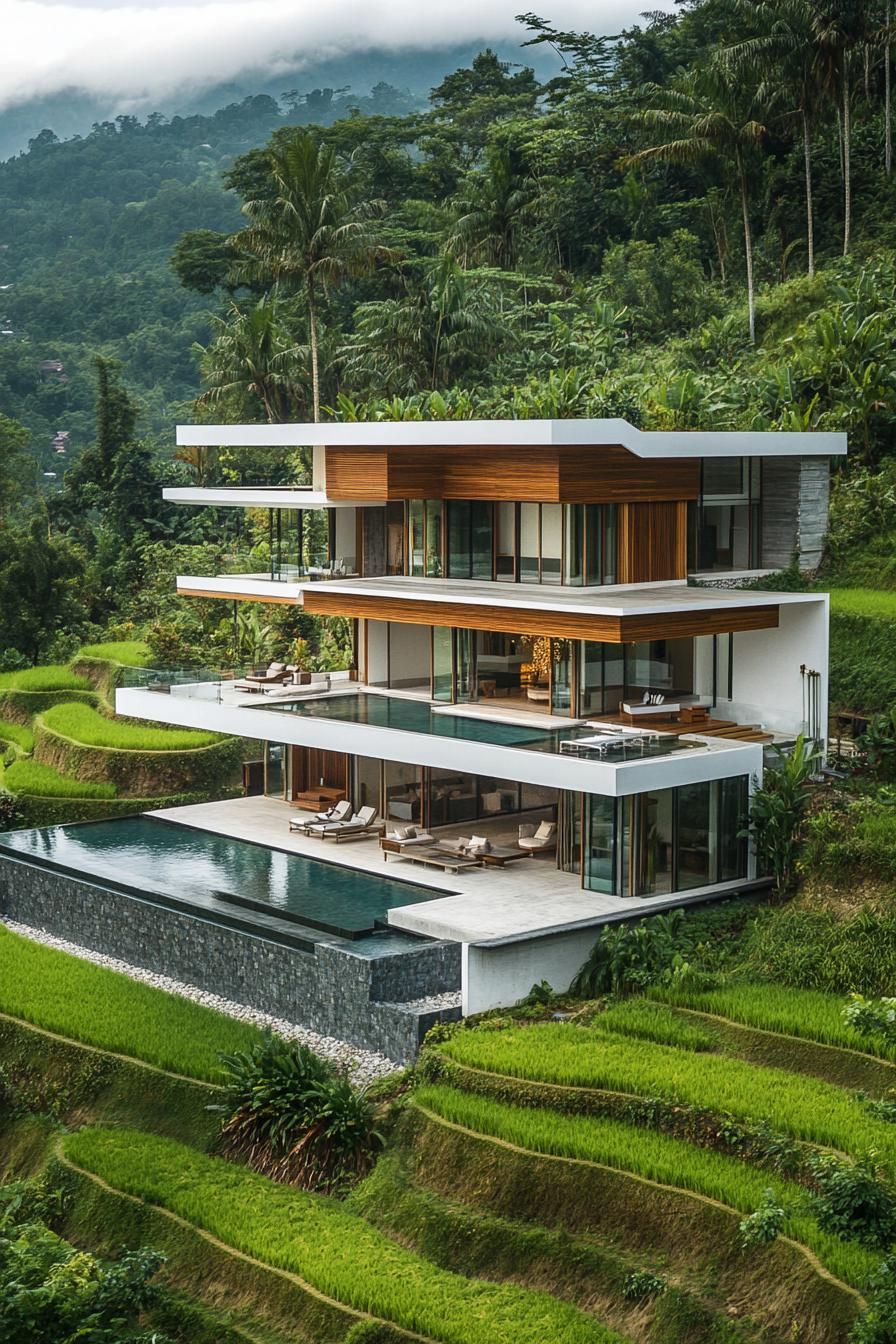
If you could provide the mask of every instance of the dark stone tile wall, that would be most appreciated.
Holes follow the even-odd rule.
[[[403,1006],[411,1001],[460,988],[460,945],[436,942],[400,953],[363,959],[340,946],[319,943],[313,953],[300,951],[202,918],[6,856],[0,856],[0,912],[13,920],[302,1025],[362,1048],[376,1050],[401,1063],[412,1062],[427,1030],[434,1022],[459,1017],[459,1008],[423,1012]]]

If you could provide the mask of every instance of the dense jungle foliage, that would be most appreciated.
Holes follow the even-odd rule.
[[[561,72],[546,82],[486,51],[433,88],[426,111],[403,111],[386,89],[347,116],[308,127],[309,108],[256,97],[209,117],[122,119],[60,144],[49,131],[0,168],[3,337],[0,346],[0,523],[9,533],[0,575],[6,661],[65,660],[76,641],[155,628],[152,645],[167,661],[265,651],[265,617],[239,635],[208,603],[174,604],[169,578],[265,560],[262,521],[175,513],[160,502],[160,484],[300,476],[302,460],[184,450],[172,461],[170,427],[177,418],[278,421],[322,417],[623,415],[644,426],[699,428],[838,429],[850,433],[852,457],[835,482],[827,583],[854,588],[896,586],[892,537],[896,294],[896,215],[890,125],[891,33],[884,4],[779,0],[686,0],[673,15],[646,15],[643,24],[613,38],[558,31],[536,14],[520,15],[522,55],[548,47],[562,56]],[[297,612],[272,616],[275,641],[316,634]],[[868,709],[881,697],[858,681],[849,694]],[[97,429],[93,431],[93,381],[99,381]]]

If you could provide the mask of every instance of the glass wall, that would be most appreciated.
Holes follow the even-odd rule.
[[[622,700],[642,698],[645,691],[662,692],[665,696],[693,694],[694,680],[694,640],[690,639],[649,641],[622,645],[584,641],[579,644],[579,675],[578,716],[583,717],[600,713],[615,714]]]
[[[696,509],[690,512],[689,567],[693,570],[715,572],[757,568],[761,565],[761,461],[749,458],[704,459],[701,468],[701,493]]]
[[[739,834],[744,827],[748,803],[748,778],[743,776],[727,779],[641,793],[616,800],[588,794],[584,801],[584,827],[583,886],[587,889],[625,896],[654,896],[743,879],[747,874],[748,852],[746,840]]]
[[[286,796],[287,774],[287,749],[283,744],[266,742],[265,747],[264,772],[264,791],[267,796],[282,798]]]
[[[583,884],[585,889],[612,894],[616,893],[616,819],[617,803],[615,799],[597,795],[586,795],[584,828],[585,842],[583,873]]]
[[[302,573],[303,511],[296,509],[270,509],[269,513],[270,579],[282,581],[293,581]]]
[[[408,573],[418,577],[440,577],[579,586],[617,582],[617,511],[614,505],[573,505],[455,500],[410,500],[407,507]]]
[[[454,697],[453,674],[453,630],[447,627],[432,627],[432,697],[437,700],[451,703]]]

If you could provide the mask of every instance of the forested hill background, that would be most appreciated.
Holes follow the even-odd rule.
[[[644,15],[643,24],[615,38],[559,31],[534,14],[521,15],[518,63],[485,50],[436,82],[423,106],[385,84],[361,99],[327,90],[277,101],[262,93],[207,116],[119,118],[62,144],[49,132],[0,167],[0,522],[7,533],[0,561],[0,640],[30,662],[78,639],[165,617],[153,636],[159,658],[232,656],[232,631],[199,604],[168,605],[169,573],[264,566],[265,536],[241,532],[242,520],[163,507],[160,485],[302,471],[301,461],[246,461],[196,450],[172,457],[172,427],[179,418],[272,421],[354,417],[623,415],[644,426],[719,429],[836,429],[848,432],[853,452],[835,482],[829,559],[841,584],[896,587],[896,176],[893,165],[891,12],[884,0],[684,0],[673,15]],[[29,590],[28,555],[47,567],[42,588]],[[553,76],[526,66],[547,51],[555,53]],[[190,558],[177,545],[212,548]]]

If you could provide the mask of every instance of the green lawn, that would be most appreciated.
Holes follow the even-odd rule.
[[[133,751],[174,751],[194,749],[212,745],[223,740],[219,735],[197,730],[156,727],[150,724],[138,724],[105,717],[90,705],[74,702],[53,705],[43,713],[41,718],[46,727],[59,734],[76,742],[91,746]]]
[[[474,1030],[462,1031],[438,1048],[460,1064],[526,1079],[669,1099],[718,1113],[725,1112],[755,1122],[767,1121],[775,1131],[861,1157],[872,1148],[896,1175],[896,1127],[873,1118],[854,1097],[841,1088],[818,1079],[715,1054],[678,1049],[593,1028],[550,1023],[501,1032]]]
[[[133,640],[92,644],[82,646],[77,657],[104,660],[131,667],[147,667],[151,665],[152,656],[148,645],[141,641]]]
[[[360,1311],[367,1312],[444,1344],[619,1344],[621,1337],[587,1314],[544,1293],[463,1276],[438,1267],[395,1242],[333,1200],[302,1193],[220,1159],[208,1157],[178,1143],[134,1131],[87,1129],[66,1136],[65,1153],[74,1163],[89,1170],[114,1187],[165,1208],[212,1234],[228,1245],[273,1266],[293,1272],[322,1293]]]
[[[84,781],[63,775],[51,766],[31,760],[20,759],[11,763],[5,770],[5,786],[14,793],[39,797],[60,797],[76,799],[109,799],[118,796],[115,784],[102,781]]]
[[[263,1038],[260,1030],[186,999],[165,992],[89,962],[27,940],[0,926],[0,1011],[75,1040],[130,1056],[186,1076],[213,1081],[219,1078],[218,1055],[246,1049]]]
[[[879,1056],[896,1062],[896,1048],[864,1037],[843,1020],[843,1010],[847,1001],[844,996],[811,990],[794,989],[771,983],[756,982],[703,991],[682,989],[650,991],[664,1001],[707,1012],[746,1025]]]
[[[881,590],[864,588],[831,589],[830,595],[831,609],[832,613],[896,620],[896,591]]]
[[[49,665],[16,670],[0,674],[0,690],[44,691],[75,690],[92,690],[91,685],[85,677],[73,673],[67,665]]]
[[[414,1102],[448,1121],[535,1152],[588,1161],[639,1175],[652,1181],[704,1195],[741,1212],[751,1214],[763,1201],[765,1191],[771,1189],[784,1208],[795,1208],[804,1195],[800,1187],[769,1172],[751,1167],[743,1161],[649,1130],[606,1118],[570,1116],[546,1109],[513,1106],[482,1096],[445,1087],[426,1086],[414,1092]],[[862,1287],[880,1257],[822,1231],[812,1217],[792,1212],[785,1232],[814,1251],[831,1272],[854,1287]]]

